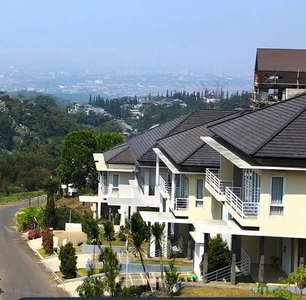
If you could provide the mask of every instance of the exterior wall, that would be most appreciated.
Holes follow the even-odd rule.
[[[233,181],[234,171],[234,165],[227,159],[223,156],[221,156],[220,163],[220,179],[222,180],[229,181]]]
[[[122,198],[127,198],[131,197],[132,190],[130,184],[129,185],[129,180],[133,180],[136,178],[135,177],[134,173],[130,172],[117,172],[119,173],[113,172],[108,172],[108,176],[109,192],[112,190],[113,184],[113,176],[114,174],[118,174],[119,176],[119,197]],[[114,196],[116,195],[115,193]]]
[[[282,172],[262,170],[262,178],[260,204],[260,230],[264,233],[284,235],[284,236],[305,235],[306,218],[304,217],[306,209],[306,172],[288,171]],[[273,176],[284,176],[285,178],[284,216],[270,216],[270,200],[271,178]]]
[[[251,263],[255,263],[258,264],[259,262],[260,252],[260,238],[256,236],[257,237],[247,236],[242,236],[241,239],[241,247],[249,256],[251,260]],[[274,256],[281,257],[281,254],[279,250],[280,250],[281,238],[279,238],[265,237],[265,249],[264,253],[265,257],[265,264],[270,264],[271,262],[270,256]]]

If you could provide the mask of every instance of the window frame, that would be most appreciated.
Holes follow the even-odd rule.
[[[286,192],[285,194],[286,188],[286,178],[285,176],[277,175],[273,175],[272,177],[271,175],[270,186],[270,202],[269,211],[269,215],[275,217],[281,217],[285,216],[285,204]],[[283,193],[282,202],[283,203],[279,204],[272,203],[272,192],[273,178],[282,178],[283,180]],[[282,208],[282,214],[272,214],[271,212],[271,208],[273,207],[277,207]]]
[[[196,178],[195,191],[195,207],[198,208],[204,208],[205,189],[205,180],[201,178]],[[203,197],[201,198],[197,198],[198,194],[198,181],[202,181],[203,185]],[[196,205],[198,204],[203,204],[200,206]]]
[[[112,193],[117,193],[119,192],[120,180],[120,174],[116,173],[112,174]],[[118,176],[118,186],[116,187],[114,187],[114,176]]]

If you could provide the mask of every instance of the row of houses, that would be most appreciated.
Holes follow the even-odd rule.
[[[147,223],[165,223],[167,228],[165,255],[175,248],[184,256],[193,260],[194,271],[200,278],[202,271],[207,282],[207,262],[204,263],[204,269],[200,270],[201,257],[206,253],[210,237],[220,233],[236,257],[237,266],[243,269],[243,274],[255,282],[275,282],[278,278],[297,270],[298,266],[303,266],[306,258],[306,234],[304,233],[306,201],[306,96],[302,94],[256,110],[230,111],[200,110],[153,128],[104,153],[95,153],[94,157],[99,181],[98,196],[81,196],[79,201],[95,203],[97,218],[107,218],[109,213],[119,213],[121,217],[120,225],[125,225],[125,219],[135,212],[139,212]]]

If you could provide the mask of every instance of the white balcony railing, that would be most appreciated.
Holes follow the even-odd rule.
[[[164,180],[162,176],[160,174],[159,177],[158,184],[162,191],[167,194],[171,195],[171,184],[170,184]]]
[[[174,210],[188,210],[188,198],[175,198],[174,205]]]
[[[246,202],[241,200],[241,188],[233,187],[226,187],[226,193],[225,191],[226,199],[226,203],[242,218],[257,218],[259,217],[259,213],[260,203],[258,202],[249,202],[251,201]],[[256,191],[256,194],[260,194],[260,191]]]
[[[206,172],[206,181],[215,191],[216,192],[221,195],[221,194],[225,194],[225,191],[226,187],[232,187],[233,185],[233,181],[221,180],[219,178],[220,174],[218,169],[207,169]]]

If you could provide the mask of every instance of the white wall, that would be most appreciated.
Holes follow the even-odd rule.
[[[282,253],[282,268],[288,275],[291,271],[291,257],[292,244],[292,240],[289,238],[283,238]]]
[[[198,277],[199,279],[201,276],[200,268],[200,264],[202,257],[202,256],[204,253],[204,243],[195,243],[194,254],[194,271],[195,273]]]
[[[134,173],[130,172],[117,172],[119,173],[113,172],[108,172],[109,194],[110,193],[111,193],[113,185],[113,176],[114,174],[118,174],[119,176],[119,193],[118,197],[122,198],[127,197],[125,198],[130,198],[132,189],[129,183],[129,180],[134,180],[135,176]],[[114,194],[114,197],[116,197],[116,194]]]
[[[65,223],[65,231],[76,232],[82,232],[82,227],[81,223]]]
[[[221,235],[223,240],[226,241],[229,247],[229,249],[231,249],[231,245],[232,235],[230,234],[223,234]],[[229,216],[228,210],[226,209],[224,205],[222,207],[222,220],[228,221],[230,219]]]

